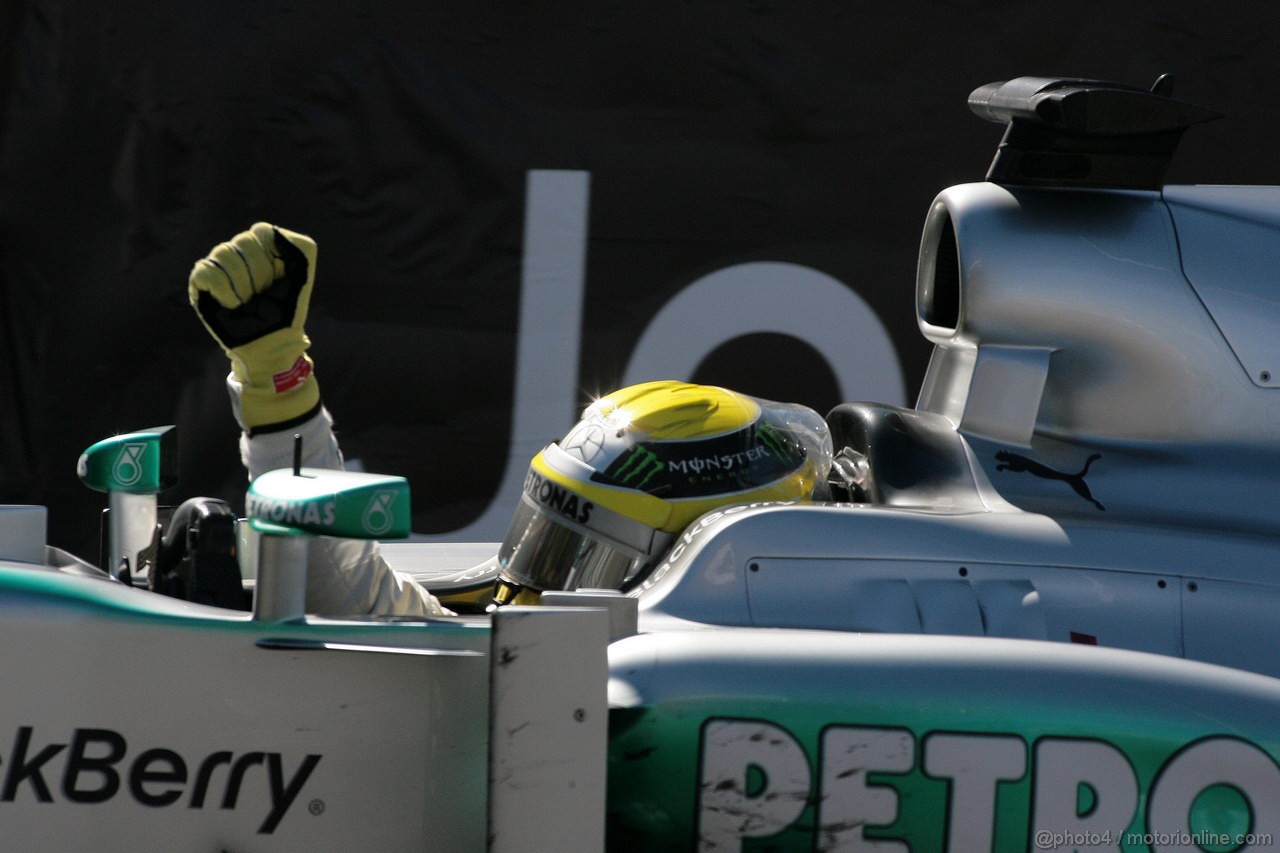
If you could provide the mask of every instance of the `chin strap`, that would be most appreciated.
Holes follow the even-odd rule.
[[[500,577],[495,583],[492,603],[488,606],[487,611],[491,612],[497,608],[513,604],[536,604],[540,596],[538,591]]]

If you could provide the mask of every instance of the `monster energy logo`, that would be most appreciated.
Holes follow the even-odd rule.
[[[692,498],[752,489],[774,481],[792,472],[804,457],[804,451],[787,431],[766,423],[762,423],[749,430],[741,430],[715,437],[677,442],[662,442],[656,446],[638,444],[619,457],[607,471],[591,475],[592,479],[643,491],[667,498]]]
[[[612,476],[621,484],[636,489],[643,489],[655,476],[664,471],[668,467],[652,451],[641,445],[637,445],[632,448],[623,464]]]
[[[761,423],[756,432],[756,439],[775,456],[781,459],[785,459],[795,455],[796,448],[788,435],[780,431],[770,423]]]
[[[757,446],[741,451],[710,456],[701,456],[678,460],[671,460],[669,464],[672,471],[677,473],[694,476],[713,475],[723,472],[739,472],[754,465],[760,461],[773,456],[770,450],[763,446]]]

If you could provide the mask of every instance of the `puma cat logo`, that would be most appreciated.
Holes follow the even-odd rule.
[[[1089,456],[1081,470],[1076,473],[1061,472],[1026,457],[1007,451],[1000,451],[995,454],[997,462],[996,471],[1027,472],[1042,478],[1065,481],[1079,495],[1092,503],[1101,511],[1105,511],[1104,505],[1094,498],[1089,487],[1084,479],[1093,463],[1102,457],[1100,453]]]

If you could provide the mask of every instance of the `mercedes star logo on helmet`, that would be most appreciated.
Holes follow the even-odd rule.
[[[597,457],[604,448],[604,431],[598,424],[590,423],[581,425],[570,433],[561,444],[561,448],[588,464]]]

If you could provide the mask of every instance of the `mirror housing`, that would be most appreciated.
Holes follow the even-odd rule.
[[[266,472],[251,484],[245,503],[250,525],[258,535],[259,549],[253,608],[254,620],[276,622],[300,619],[305,615],[305,596],[307,576],[307,538],[314,535],[361,539],[405,538],[411,531],[409,487],[406,478],[346,471],[297,467]]]
[[[92,490],[108,493],[107,541],[102,568],[118,579],[130,583],[136,578],[145,578],[158,529],[157,494],[176,484],[177,451],[175,427],[169,425],[145,429],[96,442],[84,451],[78,459],[77,472],[82,482]]]

